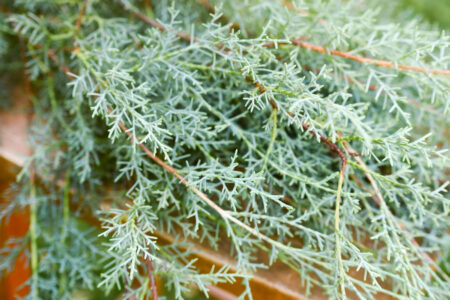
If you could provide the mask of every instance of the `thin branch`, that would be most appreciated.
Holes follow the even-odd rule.
[[[150,285],[152,293],[152,299],[154,300],[158,300],[158,295],[156,281],[154,273],[154,268],[152,260],[151,261],[148,257],[146,260],[146,261],[148,272],[150,280]]]
[[[424,73],[441,74],[446,76],[450,76],[450,70],[430,69],[425,69],[417,66],[401,65],[388,61],[354,55],[347,52],[336,50],[331,49],[327,49],[324,47],[301,41],[295,40],[291,40],[294,44],[300,47],[313,50],[314,51],[322,53],[328,53],[337,56],[349,59],[365,64],[372,64],[388,68],[405,70],[410,71],[414,71]],[[292,10],[294,10],[303,15],[311,15],[306,11],[297,9],[289,2],[283,0],[282,4]],[[319,23],[327,26],[328,22],[324,20],[319,19]]]
[[[134,9],[133,9],[131,10],[130,10],[137,18],[146,23],[162,31],[166,31],[167,30],[165,26],[164,26],[159,22]],[[191,35],[180,32],[176,32],[176,35],[182,39],[189,42],[191,41]],[[192,41],[196,42],[195,38],[194,37]]]
[[[80,28],[82,23],[82,19],[86,10],[87,5],[89,1],[90,0],[85,0],[83,3],[83,4],[77,17],[76,26],[75,24],[76,33]]]
[[[414,71],[424,73],[441,74],[446,76],[450,76],[450,70],[429,69],[425,69],[420,67],[405,65],[400,65],[389,61],[363,57],[351,54],[350,53],[337,50],[327,49],[325,47],[312,44],[307,42],[295,40],[291,40],[294,44],[300,47],[313,50],[314,51],[322,53],[328,53],[337,56],[349,59],[365,64],[372,64],[388,68],[406,70],[410,71]]]
[[[384,199],[373,176],[370,173],[367,166],[364,162],[360,157],[355,157],[355,159],[362,169],[374,192],[372,198],[379,207],[383,205],[386,206],[385,200]],[[425,260],[429,262],[442,276],[446,281],[450,281],[449,277],[446,274],[434,260],[425,252],[419,249],[420,246],[413,236],[409,232],[401,222],[397,221],[396,222],[399,227],[405,234],[409,238],[411,243],[415,247]],[[343,141],[344,147],[349,151],[354,151],[350,145],[345,141]],[[357,180],[357,184],[361,185],[363,183]]]
[[[359,62],[363,64],[372,64],[388,68],[405,70],[410,71],[414,71],[424,73],[441,74],[446,76],[450,76],[450,70],[431,69],[427,69],[415,66],[403,65],[396,64],[389,61],[363,57],[351,54],[347,52],[336,50],[330,49],[326,49],[325,47],[305,42],[298,38],[294,38],[296,39],[291,39],[292,44],[303,48],[310,49],[317,52],[324,53],[328,53],[337,56],[353,60]],[[291,2],[283,1],[282,4],[292,10],[294,10],[298,13],[307,16],[311,14],[304,10],[295,9]],[[199,0],[203,5],[209,9],[211,6],[207,0]],[[324,25],[328,25],[327,21],[320,19],[319,18],[318,22]],[[138,12],[132,12],[135,14],[143,15]],[[273,43],[268,43],[267,46],[273,45]],[[209,4],[207,5],[205,3]]]
[[[69,80],[73,81],[75,79],[73,75],[70,75],[75,73],[69,69],[66,65],[60,63],[58,58],[54,52],[54,51],[50,49],[50,50],[47,51],[47,54],[51,60],[55,62],[61,69]]]

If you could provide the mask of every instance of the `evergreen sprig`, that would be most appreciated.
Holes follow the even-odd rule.
[[[33,150],[19,177],[20,190],[15,201],[1,211],[4,219],[15,209],[30,207],[31,223],[29,234],[0,252],[7,263],[0,264],[4,271],[27,245],[32,270],[30,299],[71,299],[78,290],[99,290],[105,294],[121,292],[127,297],[141,299],[158,297],[154,281],[157,274],[179,299],[194,285],[207,295],[209,285],[241,279],[245,287],[242,298],[251,298],[249,279],[257,270],[280,261],[299,273],[306,291],[317,285],[331,298],[374,299],[382,293],[400,299],[448,299],[449,200],[446,176],[449,166],[448,141],[450,37],[445,33],[402,13],[395,15],[379,9],[388,1],[227,1],[223,3],[202,1],[140,1],[22,0],[2,5],[0,55],[6,59],[18,47],[25,55],[0,63],[3,70],[23,66],[33,88],[29,95],[34,114],[29,140]],[[202,242],[217,250],[225,238],[236,264],[203,274],[196,269],[191,250],[193,241]],[[103,221],[101,229],[94,229],[82,220],[87,211]],[[167,246],[157,238],[160,231],[180,237]],[[269,258],[267,264],[257,258],[263,254]]]

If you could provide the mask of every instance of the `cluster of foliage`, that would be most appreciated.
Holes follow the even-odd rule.
[[[30,233],[2,251],[1,271],[5,271],[24,248],[32,268],[29,299],[71,299],[81,289],[144,299],[156,296],[148,284],[157,274],[178,299],[194,285],[207,294],[209,284],[240,279],[245,287],[242,298],[251,298],[249,279],[257,270],[268,266],[257,259],[263,251],[269,258],[269,264],[279,260],[298,273],[307,292],[318,284],[330,298],[374,299],[382,293],[400,299],[425,298],[448,299],[449,203],[446,176],[450,162],[447,153],[450,104],[449,36],[407,14],[392,15],[385,10],[390,1],[273,1],[251,0],[205,1],[59,0],[16,0],[0,6],[0,65],[9,75],[23,66],[33,112],[30,141],[33,151],[19,177],[19,191],[13,203],[2,209],[2,219],[15,209],[30,209]],[[226,240],[237,265],[199,274],[190,255],[191,241],[201,241],[216,249]],[[101,230],[82,221],[88,213],[102,220]],[[179,237],[169,245],[159,242],[158,231]],[[6,86],[12,78],[3,75]],[[357,270],[365,276],[354,276]]]

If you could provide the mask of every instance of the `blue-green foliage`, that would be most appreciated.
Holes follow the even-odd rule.
[[[21,173],[22,191],[14,205],[24,207],[30,204],[37,206],[37,239],[39,263],[32,293],[38,291],[42,299],[68,299],[78,290],[98,288],[107,294],[115,289],[144,298],[150,296],[145,260],[152,260],[156,271],[179,299],[194,285],[206,294],[208,285],[244,277],[244,282],[265,265],[256,259],[256,251],[267,252],[271,262],[279,260],[301,274],[302,284],[308,289],[317,284],[332,298],[346,298],[352,293],[362,299],[372,299],[383,293],[402,299],[421,298],[442,299],[450,296],[445,276],[439,266],[448,254],[449,203],[446,176],[450,162],[447,155],[450,91],[449,76],[375,66],[296,46],[290,41],[303,36],[305,42],[362,56],[430,69],[449,70],[449,36],[413,19],[382,13],[387,1],[293,1],[294,6],[310,13],[304,14],[288,8],[280,1],[217,1],[214,15],[196,1],[152,1],[152,7],[141,1],[88,1],[84,15],[79,13],[85,2],[73,0],[20,0],[1,15],[2,34],[22,40],[27,72],[37,93],[32,98],[35,115],[32,128],[33,153]],[[237,265],[199,275],[190,256],[190,241],[199,240],[216,249],[225,236]],[[138,146],[142,144],[180,172],[187,185],[152,161]],[[341,191],[338,185],[342,161],[319,137],[326,137],[346,154],[348,162]],[[35,169],[44,188],[30,198],[29,168]],[[101,231],[88,228],[79,218],[87,213],[102,219]],[[159,19],[166,30],[156,29],[135,17],[137,11]],[[165,232],[181,237],[168,246],[161,244],[155,232]],[[76,208],[64,216],[68,187]],[[192,187],[204,192],[219,208],[210,205],[193,192]],[[438,261],[430,263],[422,252],[435,253]],[[6,55],[14,48],[1,48],[6,39],[0,39],[0,52]],[[188,41],[179,38],[177,31],[196,37]],[[353,269],[364,270],[365,280],[352,274]],[[367,177],[373,181],[381,194],[377,196]],[[420,238],[420,247],[411,242],[411,237]],[[347,143],[360,155],[353,157]],[[121,123],[127,127],[129,136],[122,132]],[[243,298],[251,294],[248,283]],[[75,26],[81,15],[81,27]]]

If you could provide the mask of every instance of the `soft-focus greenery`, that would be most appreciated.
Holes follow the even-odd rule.
[[[421,14],[430,22],[439,24],[443,29],[450,30],[450,0],[398,0],[403,3],[403,7],[413,9],[417,14]]]

